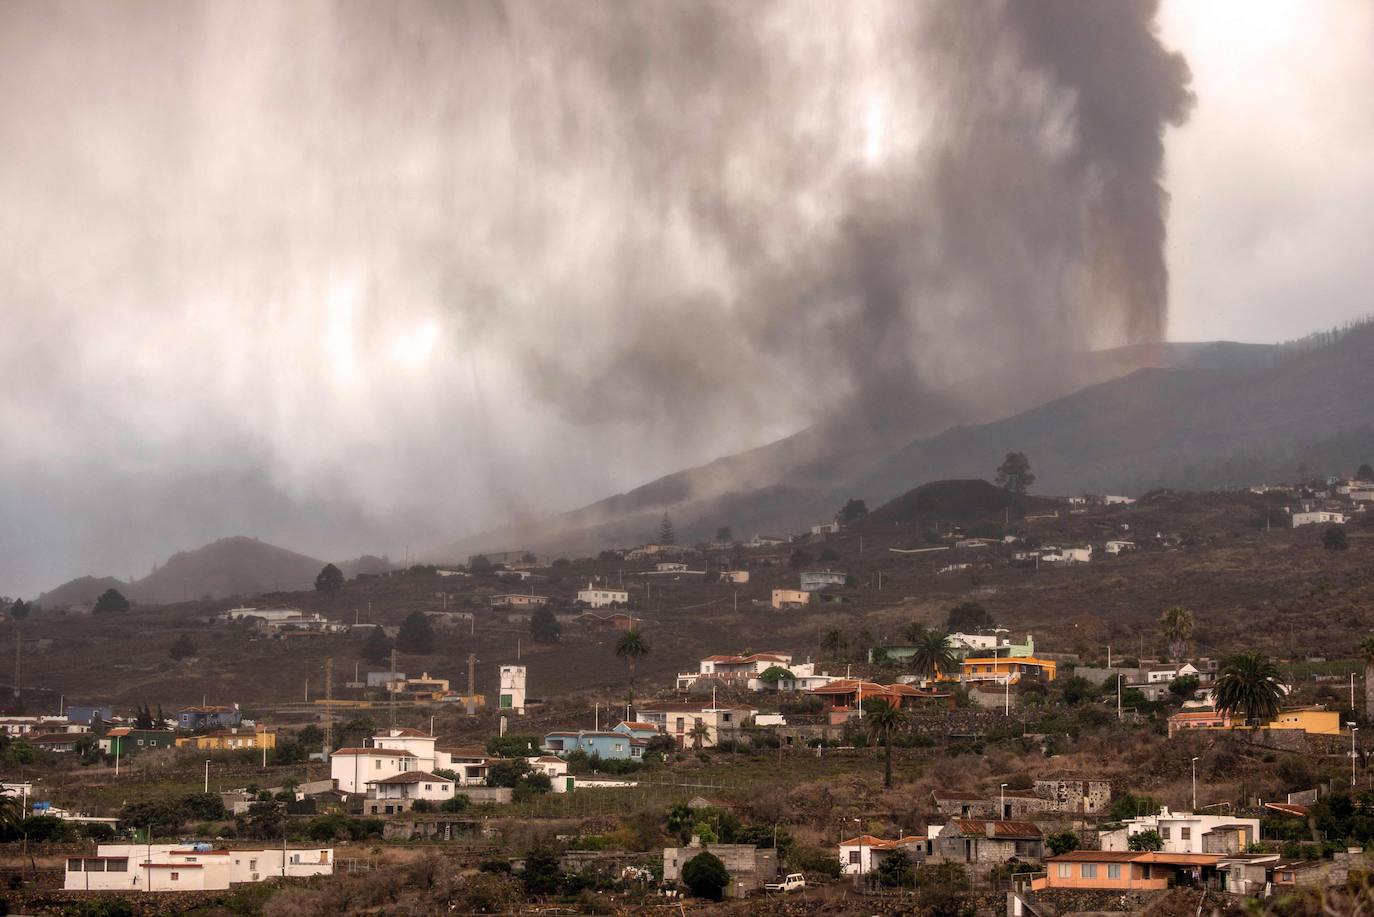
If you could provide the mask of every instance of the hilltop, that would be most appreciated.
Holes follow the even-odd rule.
[[[62,608],[75,604],[89,604],[108,588],[115,588],[132,601],[150,604],[165,604],[195,599],[220,599],[239,596],[251,596],[269,592],[303,590],[311,588],[325,561],[245,536],[221,538],[198,549],[176,553],[146,577],[129,582],[110,577],[79,577],[40,595],[36,601],[46,608]],[[383,572],[391,567],[385,558],[366,556],[338,564],[347,575]]]

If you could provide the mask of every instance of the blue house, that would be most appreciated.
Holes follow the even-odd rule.
[[[596,755],[605,760],[638,760],[642,758],[646,743],[645,739],[637,738],[625,731],[570,730],[552,732],[546,735],[542,747],[544,751],[561,756],[580,750],[589,756]]]
[[[648,740],[661,733],[658,727],[652,723],[625,721],[616,725],[612,731],[623,733],[637,739]]]
[[[220,729],[233,728],[240,725],[241,716],[237,706],[220,706],[211,705],[185,708],[177,713],[178,726],[182,729],[194,732],[209,729]]]
[[[75,705],[67,707],[66,714],[69,724],[90,725],[96,722],[107,722],[113,719],[112,707],[106,706],[88,706]]]

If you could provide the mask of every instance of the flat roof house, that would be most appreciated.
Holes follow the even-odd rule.
[[[1080,850],[1048,858],[1046,876],[1033,880],[1032,890],[1055,889],[1089,889],[1119,891],[1146,891],[1167,889],[1181,872],[1201,878],[1204,870],[1215,869],[1221,857],[1216,855],[1129,851]]]

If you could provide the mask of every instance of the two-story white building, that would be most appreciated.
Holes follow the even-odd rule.
[[[577,594],[577,603],[596,608],[627,605],[629,601],[629,595],[628,590],[596,586],[589,582],[587,588],[580,590]]]
[[[1244,853],[1249,844],[1258,841],[1260,836],[1260,824],[1259,819],[1169,811],[1166,807],[1156,815],[1141,816],[1126,820],[1122,828],[1100,834],[1101,850],[1120,851],[1128,850],[1130,837],[1149,831],[1157,831],[1163,843],[1162,851],[1166,853],[1208,853],[1229,854]]]
[[[409,751],[375,747],[351,747],[338,749],[330,755],[331,776],[339,790],[360,795],[367,793],[368,785],[380,779],[408,772],[421,770],[416,755]]]

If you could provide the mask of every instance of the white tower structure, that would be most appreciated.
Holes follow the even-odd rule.
[[[499,693],[498,708],[502,711],[512,711],[518,715],[524,715],[526,698],[526,666],[504,665],[500,667]]]

